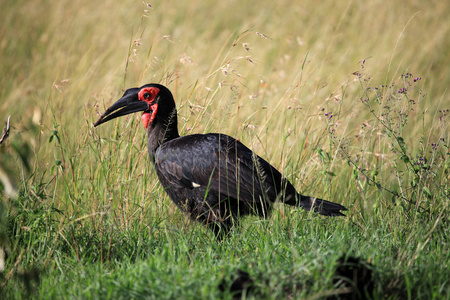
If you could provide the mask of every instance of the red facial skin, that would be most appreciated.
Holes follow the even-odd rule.
[[[140,90],[138,94],[139,100],[146,102],[149,106],[149,108],[151,111],[150,113],[144,112],[141,117],[141,119],[146,129],[148,128],[149,123],[152,123],[156,116],[158,108],[158,104],[156,103],[152,103],[154,102],[156,97],[160,90],[158,88],[154,87],[148,87]]]

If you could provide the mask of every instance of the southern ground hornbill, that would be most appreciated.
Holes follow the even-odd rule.
[[[159,84],[148,84],[138,88],[128,89],[120,99],[109,108],[104,113],[94,125],[94,127],[120,116],[143,111],[141,119],[148,132],[148,152],[162,186],[176,205],[193,219],[201,222],[209,227],[220,238],[227,234],[230,228],[238,222],[239,217],[252,214],[264,217],[269,216],[274,202],[279,201],[287,205],[299,206],[308,211],[312,210],[326,216],[340,216],[346,208],[339,204],[298,194],[290,182],[282,176],[280,172],[237,140],[224,134],[214,133],[189,135],[180,137],[177,128],[177,114],[176,107],[172,94],[166,87]]]

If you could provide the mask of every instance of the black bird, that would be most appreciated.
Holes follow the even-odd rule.
[[[290,182],[282,176],[280,172],[236,139],[221,133],[196,134],[179,137],[176,106],[172,94],[165,86],[158,84],[148,84],[138,88],[127,89],[119,100],[106,110],[93,126],[96,126],[120,116],[143,111],[141,119],[148,132],[148,152],[160,182],[174,203],[194,220],[201,222],[213,230],[218,238],[225,236],[233,225],[238,223],[239,217],[252,214],[266,218],[270,214],[274,201],[280,201],[291,206],[299,206],[308,211],[312,210],[326,216],[341,216],[345,207],[339,204],[298,194]]]

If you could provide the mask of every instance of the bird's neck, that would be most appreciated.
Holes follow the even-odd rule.
[[[177,119],[176,114],[164,122],[156,122],[149,124],[148,129],[148,150],[150,158],[154,162],[155,153],[159,146],[166,142],[179,137],[177,125]]]

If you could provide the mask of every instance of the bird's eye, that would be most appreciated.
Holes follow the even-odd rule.
[[[147,92],[143,94],[144,98],[147,99],[149,98],[150,94]]]

